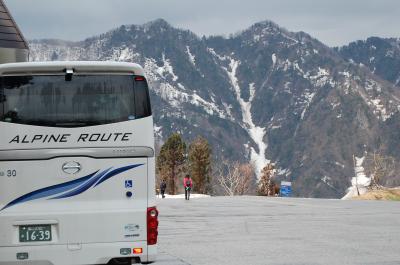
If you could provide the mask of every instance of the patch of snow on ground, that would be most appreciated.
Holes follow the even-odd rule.
[[[157,126],[154,122],[154,131],[156,138],[162,139],[163,138],[162,135],[162,126]]]
[[[392,50],[388,50],[385,55],[385,57],[392,57],[390,58],[394,57],[394,51]]]
[[[249,86],[249,92],[250,96],[249,100],[250,102],[254,99],[255,91],[255,83],[250,83]]]
[[[343,72],[339,72],[339,74],[340,74],[347,78],[351,78],[349,77],[351,76],[349,72],[345,71]]]
[[[366,104],[373,107],[373,112],[376,116],[377,118],[382,120],[385,121],[391,117],[394,113],[392,110],[392,112],[388,111],[386,107],[392,107],[389,105],[393,103],[393,101],[389,100],[385,107],[384,103],[385,104],[381,99],[377,98],[373,98],[376,93],[372,94],[373,93],[368,93],[371,89],[377,92],[381,92],[381,88],[376,82],[372,80],[368,80],[364,85],[365,89],[367,93],[365,93],[360,88],[359,93],[359,94]],[[392,95],[392,98],[396,100],[398,103],[400,100],[394,95]]]
[[[193,66],[195,66],[195,57],[191,52],[189,46],[186,46],[186,51],[189,57],[189,59]]]
[[[335,161],[335,165],[339,166],[343,168],[345,168],[345,165]]]
[[[186,90],[184,86],[180,82],[177,85],[179,89],[163,80],[161,79],[165,79],[164,74],[166,72],[176,77],[175,80],[178,78],[174,75],[172,67],[170,67],[168,60],[167,61],[163,55],[164,67],[158,67],[154,59],[146,58],[144,66],[145,72],[151,81],[164,81],[160,83],[160,89],[153,91],[158,95],[165,100],[172,106],[176,107],[180,107],[181,103],[188,102],[194,105],[202,107],[208,114],[212,115],[217,114],[221,118],[226,118],[226,115],[224,111],[219,109],[217,105],[212,102],[208,102],[195,93],[191,94],[192,95],[180,90]]]
[[[339,105],[340,107],[340,102],[332,102],[331,104],[332,110],[336,109]]]
[[[375,86],[376,86],[376,82],[375,82],[371,80],[367,80],[365,83],[365,89],[368,91],[374,90]]]
[[[318,77],[327,76],[329,75],[329,71],[326,69],[318,67],[318,73],[317,75]]]
[[[177,84],[180,89],[185,90],[186,90],[184,86],[180,83]]]
[[[376,114],[380,114],[381,119],[384,121],[385,121],[392,116],[392,113],[388,113],[386,109],[382,103],[381,105],[381,100],[379,99],[374,99],[370,101],[375,107],[375,109],[374,113]]]
[[[340,75],[344,76],[344,81],[343,86],[345,89],[345,94],[348,94],[351,86],[351,82],[350,78],[351,76],[349,72],[345,71],[343,72],[339,72]]]
[[[165,199],[185,199],[185,194],[181,194],[173,195],[165,194]],[[210,195],[202,194],[190,194],[190,199],[195,198],[193,199],[203,198],[207,198],[211,197]],[[161,198],[161,195],[157,195],[157,198]]]
[[[145,58],[144,69],[146,75],[150,81],[158,81],[159,79],[158,67],[155,60],[152,58]],[[152,87],[153,86],[150,86],[150,90]]]
[[[260,40],[261,36],[257,34],[256,33],[253,37],[253,41],[258,42]]]
[[[216,105],[205,100],[195,93],[191,96],[191,100],[190,103],[197,106],[201,106],[205,109],[208,114],[213,115],[215,111],[217,114],[218,112],[219,117],[224,118],[225,118],[225,115],[222,110],[221,112]]]
[[[325,176],[321,179],[321,180],[328,186],[333,189],[336,190],[336,189],[331,183],[331,177]]]
[[[161,83],[160,86],[159,90],[155,92],[158,94],[172,106],[177,107],[179,107],[181,102],[188,102],[189,100],[189,95],[186,93],[178,90],[174,87],[168,83]]]
[[[274,68],[276,64],[277,58],[275,53],[273,53],[271,57],[272,57],[273,66],[272,67]]]
[[[305,96],[306,102],[306,106],[303,110],[301,114],[301,120],[303,120],[306,112],[310,105],[316,93],[316,92],[311,93],[307,92],[306,92],[304,96]]]
[[[287,58],[283,63],[282,65],[283,67],[283,71],[287,72],[286,71],[291,67],[291,60],[290,62]]]
[[[280,168],[276,170],[276,175],[279,176],[289,176],[291,173],[290,169],[284,169]]]
[[[241,90],[236,75],[237,69],[240,64],[240,61],[237,61],[230,57],[230,61],[229,68],[231,69],[224,68],[227,73],[229,77],[238,101],[241,107],[242,113],[242,117],[245,128],[248,132],[250,136],[257,145],[260,152],[257,152],[252,146],[251,151],[251,160],[255,162],[256,170],[257,175],[260,176],[262,168],[269,162],[266,158],[265,154],[267,146],[263,139],[266,133],[265,128],[259,127],[255,125],[252,119],[251,110],[251,101],[247,102],[241,98]]]
[[[132,60],[134,56],[133,57],[133,53],[127,46],[126,48],[120,51],[120,55],[119,56],[118,61],[130,61]]]
[[[56,54],[56,59],[61,61],[68,60],[68,61],[73,60],[78,60],[84,52],[83,48],[77,47],[68,47],[64,46],[60,47],[48,44],[42,44],[44,45],[33,43],[29,43],[30,48],[29,61],[50,61],[53,59],[53,55]]]
[[[159,75],[165,78],[165,73],[170,74],[172,77],[172,79],[174,82],[178,80],[178,78],[175,74],[169,60],[167,59],[166,58],[164,52],[162,55],[163,65],[162,67],[158,67],[156,70]]]
[[[301,70],[301,68],[298,63],[299,62],[294,62],[293,65],[294,69],[295,69],[303,75],[305,74],[303,70],[302,68]]]
[[[225,56],[221,56],[215,52],[213,48],[207,48],[207,49],[212,55],[216,57],[220,60],[223,61],[229,58]]]
[[[224,112],[220,110],[216,105],[205,100],[195,93],[191,95],[185,92],[178,90],[170,84],[166,83],[161,83],[159,91],[155,92],[160,95],[163,99],[169,102],[169,104],[175,107],[179,107],[182,102],[188,102],[194,105],[202,107],[208,114],[213,115],[217,113],[220,118],[225,118]]]
[[[335,83],[333,79],[333,78],[330,77],[330,74],[328,70],[320,67],[318,67],[318,72],[314,75],[310,75],[310,73],[308,72],[304,75],[303,76],[304,78],[309,79],[317,86],[319,87],[323,87],[324,85],[328,83],[333,87],[334,87]]]
[[[350,199],[353,197],[358,195],[357,191],[357,187],[360,194],[361,195],[367,192],[367,187],[371,184],[371,179],[366,176],[363,164],[365,157],[360,157],[362,158],[355,157],[355,167],[354,169],[355,173],[355,177],[352,178],[351,182],[352,186],[348,188],[347,193],[342,199]]]
[[[232,114],[232,107],[233,109],[232,105],[228,104],[224,102],[222,102],[222,104],[224,107],[227,114],[231,121],[234,121],[235,120]]]

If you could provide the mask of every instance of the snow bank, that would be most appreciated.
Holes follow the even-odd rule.
[[[185,194],[181,194],[173,195],[165,194],[165,198],[168,199],[183,199],[185,198]],[[190,199],[195,198],[207,198],[211,197],[210,195],[202,194],[190,194]],[[157,198],[161,198],[161,195],[158,195]]]
[[[371,178],[369,178],[365,175],[365,171],[363,166],[362,165],[364,161],[365,157],[360,157],[362,158],[355,157],[356,162],[355,169],[355,177],[353,177],[351,182],[352,186],[348,188],[347,193],[342,199],[344,200],[349,199],[353,197],[358,195],[357,191],[357,187],[360,194],[361,195],[366,193],[367,192],[367,188],[370,184],[371,182]]]

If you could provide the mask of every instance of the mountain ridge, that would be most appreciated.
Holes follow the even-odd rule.
[[[341,197],[346,191],[354,172],[352,161],[353,155],[362,156],[366,152],[380,149],[400,158],[399,152],[388,147],[397,141],[390,128],[398,126],[400,94],[393,83],[383,80],[368,69],[352,62],[337,49],[331,48],[304,32],[291,32],[270,21],[257,23],[227,38],[219,36],[200,37],[190,31],[174,28],[162,18],[142,25],[126,25],[80,42],[31,41],[31,60],[100,60],[133,61],[140,63],[144,68],[150,84],[157,138],[161,142],[172,132],[179,131],[188,141],[199,134],[207,138],[213,147],[215,160],[227,159],[254,162],[257,170],[270,161],[277,164],[279,179],[294,181],[295,195],[311,197]]]

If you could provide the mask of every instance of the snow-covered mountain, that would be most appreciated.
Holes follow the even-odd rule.
[[[400,152],[391,149],[391,145],[400,143],[397,133],[393,133],[393,128],[400,127],[399,103],[400,99],[399,91],[392,83],[383,81],[367,68],[344,59],[339,53],[303,32],[290,32],[269,21],[257,23],[247,29],[228,38],[220,37],[201,38],[187,30],[176,29],[161,19],[142,25],[127,25],[81,42],[69,42],[58,40],[38,40],[30,42],[32,60],[38,61],[59,60],[99,60],[132,61],[143,65],[151,85],[151,95],[157,134],[160,142],[176,131],[182,133],[185,139],[190,140],[200,133],[210,141],[216,159],[228,158],[234,160],[253,161],[258,171],[268,160],[277,164],[281,178],[294,181],[295,193],[302,196],[327,197],[342,197],[354,174],[352,154],[360,156],[369,151],[381,149],[400,158]]]
[[[335,48],[341,55],[349,60],[349,61],[363,65],[369,68],[374,73],[384,79],[395,84],[395,85],[400,87],[400,38],[387,38],[371,37],[366,40],[360,40],[339,48]]]

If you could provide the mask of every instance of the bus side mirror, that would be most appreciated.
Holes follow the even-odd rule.
[[[6,102],[6,95],[1,94],[0,97],[0,103]]]

